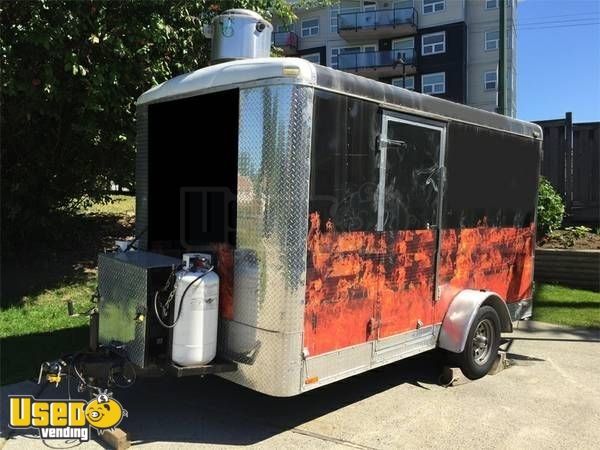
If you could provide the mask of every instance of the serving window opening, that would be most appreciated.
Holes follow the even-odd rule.
[[[149,105],[148,116],[148,225],[147,232],[148,250],[166,254],[177,254],[183,251],[204,250],[215,244],[236,245],[236,210],[238,153],[239,89],[224,91]]]

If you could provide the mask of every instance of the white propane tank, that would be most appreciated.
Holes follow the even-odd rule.
[[[180,316],[173,329],[172,352],[172,361],[181,366],[190,366],[206,364],[215,358],[217,347],[218,306],[219,284],[219,278],[217,274],[204,268],[192,269],[185,268],[177,273],[175,300],[175,317]],[[181,306],[181,314],[178,313]],[[185,296],[182,300],[185,291]]]

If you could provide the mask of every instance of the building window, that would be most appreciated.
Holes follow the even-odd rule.
[[[441,94],[445,93],[445,72],[440,72],[438,73],[426,74],[422,75],[422,82],[421,80],[422,88],[422,93],[429,94]]]
[[[422,36],[422,55],[431,55],[445,52],[445,32],[438,32],[440,33],[427,34]]]
[[[338,68],[338,63],[339,55],[342,53],[357,53],[361,51],[361,47],[347,47],[345,48],[332,48],[331,51],[331,62],[330,64],[332,68]]]
[[[312,53],[310,54],[303,55],[300,57],[315,64],[320,64],[320,53]]]
[[[415,60],[415,49],[414,36],[409,38],[397,39],[392,41],[392,50],[394,50],[394,59],[403,61],[407,64],[412,64]]]
[[[489,90],[496,90],[497,88],[497,71],[495,70],[493,71],[488,71],[484,72],[484,87],[486,91]]]
[[[338,67],[338,58],[340,49],[338,48],[331,48],[330,66],[337,69]]]
[[[361,53],[372,53],[377,51],[377,47],[374,43],[370,45],[331,48],[331,59],[330,64],[332,68],[339,68],[339,55],[350,53],[348,54]],[[374,60],[373,63],[374,66]]]
[[[494,9],[498,8],[498,0],[485,0],[485,9],[488,10]]]
[[[395,9],[410,8],[414,8],[414,0],[394,0],[393,7]]]
[[[303,20],[301,26],[301,36],[303,37],[316,36],[319,32],[319,18]]]
[[[499,32],[497,31],[487,31],[489,32],[485,32],[485,49],[486,51],[497,50],[499,47]]]
[[[338,15],[340,12],[340,4],[339,3],[332,5],[330,8],[330,31],[334,33],[338,32]]]
[[[367,12],[370,11],[375,11],[377,8],[377,2],[374,0],[363,0],[363,11]]]
[[[424,14],[428,14],[443,11],[445,8],[445,0],[423,0],[423,12]]]
[[[391,84],[398,87],[402,87],[408,90],[414,91],[414,76],[406,76],[403,84],[403,79],[402,77],[396,78],[391,79]]]
[[[277,26],[277,32],[281,33],[288,32],[292,32],[294,31],[294,27],[293,24],[283,24]]]

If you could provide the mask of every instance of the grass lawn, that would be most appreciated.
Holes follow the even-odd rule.
[[[533,320],[567,326],[585,328],[600,328],[600,293],[555,285],[545,284],[538,284],[535,291],[533,309]]]
[[[88,341],[88,317],[69,317],[67,311],[67,300],[73,300],[76,312],[84,312],[94,305],[89,301],[97,285],[96,266],[97,253],[111,247],[115,239],[124,238],[132,234],[135,209],[135,198],[130,196],[114,196],[112,203],[95,205],[82,211],[76,216],[68,219],[67,224],[71,224],[65,232],[62,240],[52,244],[52,249],[41,247],[38,254],[22,256],[22,260],[9,261],[3,269],[2,307],[0,311],[0,384],[7,384],[35,377],[42,361],[58,358],[62,354],[85,348]],[[32,258],[40,264],[33,269],[23,269]]]
[[[45,291],[39,294],[24,298],[19,305],[12,306],[0,312],[0,338],[4,338],[37,333],[47,333],[58,329],[71,328],[86,325],[87,321],[85,317],[69,317],[67,313],[67,300],[73,300],[76,312],[83,312],[91,307],[90,299],[96,285],[96,275],[91,273],[88,279]]]
[[[82,214],[118,215],[120,216],[133,215],[135,214],[135,196],[117,195],[113,195],[111,203],[101,204],[95,204],[88,208],[81,210]]]

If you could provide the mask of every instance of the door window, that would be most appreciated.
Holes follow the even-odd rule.
[[[384,176],[380,176],[378,226],[378,230],[391,231],[413,229],[428,229],[437,224],[438,201],[441,175],[440,165],[441,129],[433,126],[426,126],[391,117],[385,117],[383,124],[383,143],[381,157],[385,164],[381,164],[380,173]]]

